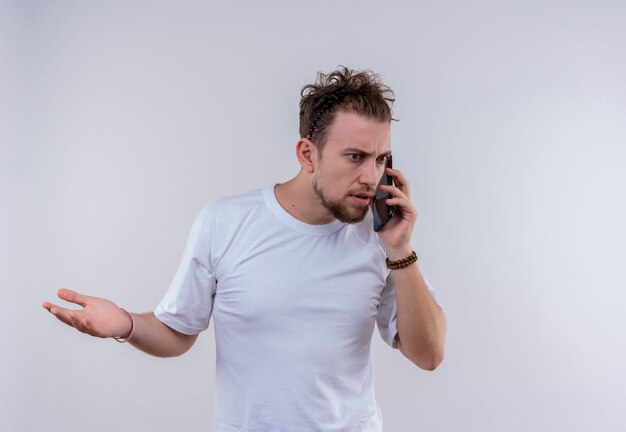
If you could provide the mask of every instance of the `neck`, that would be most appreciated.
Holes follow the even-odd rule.
[[[301,170],[297,176],[286,182],[276,186],[274,191],[277,199],[282,208],[295,218],[305,223],[316,225],[326,224],[334,221],[335,219],[321,203],[313,189],[311,176]]]

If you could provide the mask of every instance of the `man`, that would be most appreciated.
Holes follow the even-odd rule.
[[[85,333],[100,337],[113,337],[156,356],[177,356],[187,351],[213,315],[217,349],[215,431],[382,431],[382,418],[374,397],[370,345],[375,321],[384,340],[424,370],[434,370],[444,358],[445,319],[419,269],[409,240],[418,215],[410,200],[409,182],[399,170],[385,167],[391,154],[390,133],[392,91],[371,72],[356,72],[344,67],[327,75],[319,74],[315,84],[304,86],[300,106],[300,137],[295,150],[301,169],[293,180],[218,200],[203,209],[194,222],[182,262],[169,289],[153,313],[130,314],[109,301],[61,289],[58,297],[84,307],[80,310],[69,310],[46,302],[42,305],[59,319]],[[396,208],[394,216],[379,233],[373,231],[370,206],[384,171],[394,179],[394,185],[380,185],[381,190],[393,196],[386,203]]]

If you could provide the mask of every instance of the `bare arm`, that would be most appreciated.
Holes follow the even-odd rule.
[[[58,294],[59,298],[83,307],[77,310],[64,308],[45,301],[42,306],[64,323],[92,336],[104,338],[120,337],[129,334],[131,327],[131,321],[126,313],[109,300],[96,297],[86,296],[67,289],[59,289]],[[141,350],[152,355],[163,357],[171,357],[180,355],[186,352],[195,342],[197,335],[186,335],[178,332],[169,327],[156,318],[152,312],[140,314],[131,314],[135,323],[135,327],[129,343]]]
[[[178,356],[189,350],[196,340],[198,335],[187,335],[179,332],[169,327],[163,323],[151,312],[140,314],[132,314],[136,326],[132,337],[129,341],[132,345],[144,352],[160,357],[169,357]]]
[[[405,356],[422,369],[433,370],[442,362],[444,355],[444,346],[446,331],[446,321],[443,311],[433,298],[417,266],[413,265],[406,268],[392,271],[396,289],[397,309],[397,329],[396,342],[400,350]]]
[[[400,350],[405,356],[422,369],[433,370],[443,361],[446,330],[446,320],[441,308],[432,297],[418,267],[412,265],[405,268],[393,270],[391,276],[395,282],[397,310],[397,333],[395,341]],[[394,177],[394,186],[380,185],[381,189],[392,194],[393,198],[387,199],[387,204],[396,206],[397,213],[379,235],[385,245],[387,256],[392,262],[409,256],[412,252],[410,245],[411,234],[417,218],[417,213],[410,200],[410,186],[408,180],[399,170],[387,168],[387,173]]]

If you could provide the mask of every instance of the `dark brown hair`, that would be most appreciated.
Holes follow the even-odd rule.
[[[393,120],[391,106],[395,100],[393,92],[390,88],[382,83],[379,76],[368,70],[362,71],[356,71],[340,65],[339,69],[328,74],[318,72],[315,83],[306,85],[301,89],[300,114],[300,123],[299,128],[300,136],[308,139],[314,142],[320,152],[325,144],[328,130],[333,121],[337,111],[342,110],[354,113],[383,122],[389,122]]]

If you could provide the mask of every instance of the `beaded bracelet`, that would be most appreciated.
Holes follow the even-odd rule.
[[[389,269],[394,270],[402,269],[407,267],[411,265],[416,262],[417,262],[418,258],[415,251],[412,251],[412,254],[405,258],[398,260],[394,261],[390,261],[389,258],[386,258],[386,264]]]
[[[131,328],[129,332],[126,335],[122,336],[114,337],[115,340],[120,343],[124,343],[128,341],[129,341],[133,334],[135,327],[135,323],[133,318],[131,314],[121,307],[120,310],[127,314],[131,321]]]

